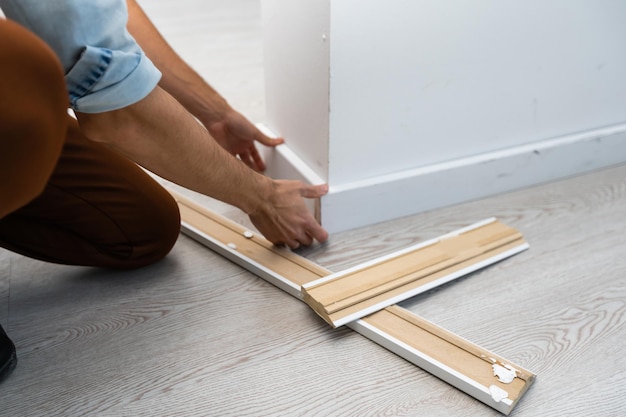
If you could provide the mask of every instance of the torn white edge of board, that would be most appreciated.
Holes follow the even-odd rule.
[[[358,320],[347,324],[350,328],[394,353],[446,382],[469,395],[502,413],[507,415],[512,411],[513,401],[508,398],[504,398],[497,402],[492,396],[489,388],[483,385],[464,374],[455,370],[426,354],[418,350],[373,326],[363,320]]]

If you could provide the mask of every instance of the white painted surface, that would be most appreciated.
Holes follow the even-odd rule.
[[[331,233],[364,226],[413,214],[473,200],[581,173],[588,172],[614,164],[623,163],[626,159],[626,124],[611,128],[595,130],[580,134],[465,158],[365,180],[345,186],[331,186],[329,194],[321,200],[322,223]]]
[[[498,364],[494,364],[492,365],[494,376],[496,376],[500,382],[507,384],[511,383],[515,379],[517,375],[516,370],[509,365],[502,366]]]
[[[489,391],[492,398],[496,403],[500,402],[504,400],[508,397],[508,393],[506,391],[495,385],[491,385],[489,388]]]
[[[326,0],[262,0],[266,13],[293,23],[265,29],[266,60],[268,127],[287,138],[290,149],[330,185],[330,193],[321,202],[322,224],[332,233],[454,204],[626,162],[626,84],[623,80],[626,73],[626,2],[619,0],[584,0],[518,1],[476,0],[461,2],[433,0]],[[289,67],[277,64],[288,61]]]
[[[328,181],[328,145],[329,89],[328,85],[329,61],[329,36],[330,24],[328,0],[262,0],[264,60],[266,87],[266,110],[267,118],[265,122],[276,135],[286,138],[289,147],[324,181]]]
[[[401,171],[575,133],[626,121],[626,24],[626,3],[622,0],[535,0],[513,1],[489,0],[456,1],[372,0],[331,1],[330,166],[329,176],[332,185],[340,185]]]

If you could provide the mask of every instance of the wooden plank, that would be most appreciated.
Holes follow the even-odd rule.
[[[349,322],[347,326],[407,360],[502,413],[509,414],[535,379],[535,374],[505,360],[464,339],[397,306],[390,306],[364,318]],[[172,192],[180,207],[184,233],[250,271],[299,299],[301,286],[331,275],[330,271],[286,249],[276,247],[262,237],[227,219],[214,213],[176,193]],[[499,366],[512,381],[502,382],[494,373],[494,365]]]
[[[459,277],[479,268],[527,249],[528,245],[518,231],[494,219],[488,219],[484,221],[421,244],[406,249],[390,256],[383,257],[351,269],[303,285],[302,290],[304,300],[325,320],[334,327],[343,325]]]
[[[391,306],[350,324],[350,327],[409,361],[504,414],[509,414],[534,381],[536,375],[475,344],[452,333],[398,306]]]
[[[183,232],[204,244],[239,265],[249,270],[293,296],[300,298],[300,289],[303,284],[320,278],[329,274],[329,271],[285,248],[279,248],[272,244],[263,237],[183,197],[170,191],[174,196],[178,203],[183,223]]]

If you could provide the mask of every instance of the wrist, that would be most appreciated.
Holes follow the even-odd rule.
[[[206,125],[210,123],[218,123],[224,121],[233,110],[228,102],[208,84],[205,83],[194,87],[190,87],[189,91],[192,91],[190,106],[186,109]]]
[[[273,200],[273,196],[275,192],[274,181],[268,177],[250,170],[254,173],[254,184],[252,192],[246,194],[246,198],[242,198],[240,201],[239,208],[249,216],[263,211],[263,207]]]
[[[213,97],[209,99],[200,98],[201,101],[196,108],[199,110],[192,112],[196,117],[202,121],[205,125],[225,122],[228,117],[229,113],[233,111],[233,110],[226,100],[221,97]]]
[[[162,87],[178,100],[186,110],[204,123],[215,123],[224,119],[232,109],[228,102],[213,88],[195,73],[179,76],[164,76],[161,81]]]

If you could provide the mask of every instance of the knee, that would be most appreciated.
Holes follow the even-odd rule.
[[[132,249],[129,257],[121,260],[116,266],[122,269],[131,269],[143,267],[158,262],[168,255],[177,241],[180,232],[181,224],[180,213],[176,202],[167,191],[162,190],[162,194],[158,200],[158,204],[153,206],[149,213],[145,213],[142,220],[143,236],[141,237],[137,236],[137,240],[132,243]]]
[[[168,192],[164,190],[167,195],[161,202],[157,210],[157,215],[159,219],[155,242],[155,249],[153,252],[153,262],[157,261],[165,257],[171,250],[175,244],[179,236],[181,228],[181,220],[178,205],[172,196]]]

